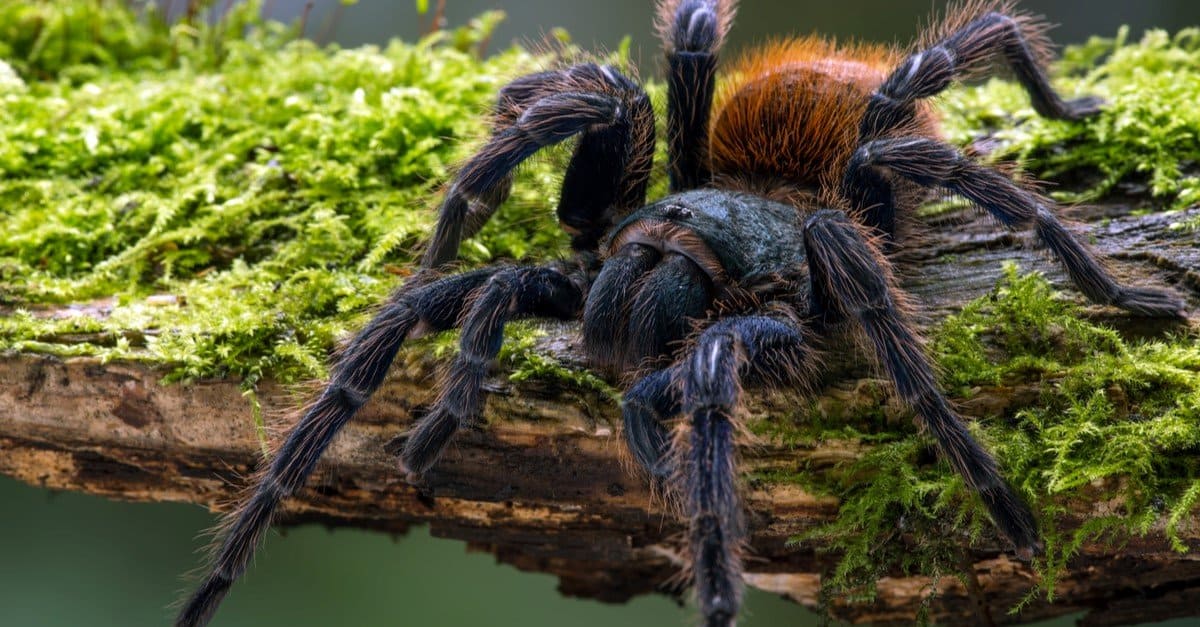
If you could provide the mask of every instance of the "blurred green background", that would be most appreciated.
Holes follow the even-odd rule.
[[[237,585],[214,622],[216,626],[313,625],[594,625],[692,625],[695,613],[663,597],[643,597],[621,606],[560,597],[551,576],[516,572],[485,554],[466,554],[463,543],[434,539],[421,529],[398,541],[381,534],[307,526],[271,536],[250,573]],[[167,607],[186,586],[180,575],[198,565],[199,532],[213,524],[215,518],[199,507],[175,504],[130,504],[73,494],[53,494],[0,477],[0,626],[85,625],[141,626],[169,624],[171,613]],[[553,26],[565,27],[579,44],[615,46],[625,34],[633,37],[635,58],[652,73],[659,55],[651,32],[651,1],[563,2],[559,0],[449,0],[446,17],[454,26],[485,9],[504,8],[510,18],[496,33],[494,48],[515,40],[536,41]],[[733,49],[773,34],[818,30],[843,37],[888,41],[907,41],[931,7],[929,0],[843,0],[837,3],[744,1],[731,42]],[[1041,0],[1021,4],[1064,25],[1053,34],[1059,43],[1082,41],[1090,34],[1112,35],[1121,23],[1133,26],[1135,33],[1150,25],[1175,29],[1200,22],[1200,4],[1194,0],[1117,0],[1059,1]],[[313,7],[306,34],[321,41],[353,45],[379,43],[394,35],[411,39],[424,30],[429,17],[418,17],[410,1],[365,0],[344,9],[337,0],[320,0]],[[789,602],[751,590],[742,625],[819,625],[818,617]],[[269,14],[288,21],[304,11],[305,1],[269,2]],[[181,11],[183,3],[163,0],[169,11]],[[1063,618],[1044,625],[1073,625],[1074,618]],[[1196,621],[1178,620],[1164,625],[1193,625]]]

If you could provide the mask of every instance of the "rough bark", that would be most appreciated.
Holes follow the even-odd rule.
[[[595,394],[534,383],[515,386],[498,377],[487,404],[487,431],[461,434],[422,490],[406,485],[382,445],[411,421],[414,410],[429,399],[435,365],[425,356],[409,350],[379,393],[333,446],[310,486],[287,504],[287,522],[318,522],[400,532],[412,524],[429,524],[436,535],[464,540],[520,568],[557,574],[564,593],[618,601],[653,590],[668,591],[678,568],[676,540],[681,527],[623,459],[617,407]],[[264,448],[248,403],[236,381],[221,380],[161,386],[161,372],[148,365],[6,354],[0,362],[0,471],[37,485],[133,500],[187,501],[224,509]],[[836,617],[857,622],[908,623],[931,590],[937,593],[929,608],[934,619],[952,622],[1014,622],[1088,610],[1086,624],[1118,624],[1192,614],[1200,604],[1200,552],[1173,553],[1158,529],[1123,546],[1087,545],[1062,577],[1054,604],[1036,600],[1017,618],[1006,613],[1031,587],[1035,574],[995,545],[962,555],[975,577],[966,581],[897,576],[880,581],[878,600],[865,605],[830,599],[825,604]],[[932,321],[991,289],[1004,259],[1017,259],[1024,269],[1040,269],[1066,289],[1062,273],[1041,252],[982,217],[933,219],[929,240],[908,267],[905,282]],[[807,547],[787,548],[787,538],[826,522],[837,514],[837,502],[787,485],[757,485],[747,490],[753,533],[747,583],[817,607],[820,575],[835,559]],[[1130,216],[1127,207],[1113,204],[1073,209],[1071,217],[1089,223],[1097,249],[1111,257],[1124,280],[1140,282],[1152,277],[1187,293],[1193,310],[1200,299],[1200,248],[1196,234],[1170,227],[1172,223],[1200,214],[1200,208],[1183,214]],[[859,455],[859,445],[842,442],[800,450],[755,445],[743,451],[750,469],[804,466],[816,470]],[[286,426],[308,390],[265,382],[257,391],[270,423]],[[851,369],[852,375],[828,385],[821,402],[854,402],[878,387],[863,368]],[[1026,387],[985,389],[965,407],[968,414],[992,413],[1037,392]],[[1091,307],[1090,315],[1114,324],[1130,335],[1155,335],[1172,325],[1130,317],[1104,307]],[[573,360],[574,328],[557,326],[546,340],[546,349]],[[780,411],[793,398],[755,398],[754,412]],[[1077,524],[1106,505],[1076,502],[1069,517]],[[1184,532],[1193,549],[1200,548],[1200,530],[1193,526]]]

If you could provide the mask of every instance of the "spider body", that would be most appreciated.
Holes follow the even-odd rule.
[[[734,14],[731,0],[663,0],[659,5],[659,26],[667,54],[670,195],[645,202],[654,144],[654,115],[644,91],[616,68],[587,63],[520,77],[501,90],[494,112],[492,136],[449,184],[420,272],[395,292],[343,351],[323,392],[308,407],[238,509],[232,513],[209,574],[181,612],[177,625],[206,624],[234,580],[244,572],[279,503],[302,486],[334,436],[378,388],[403,341],[426,333],[460,327],[460,351],[444,371],[431,410],[391,445],[412,482],[431,470],[455,432],[479,421],[488,364],[499,352],[507,320],[529,316],[582,320],[582,343],[589,360],[623,384],[624,437],[633,456],[667,492],[688,522],[687,555],[704,624],[714,627],[734,624],[741,601],[741,549],[748,533],[738,495],[736,434],[745,389],[816,386],[826,338],[850,330],[937,443],[943,457],[985,504],[999,532],[1024,557],[1041,549],[1035,516],[1004,480],[993,457],[974,440],[939,388],[903,293],[893,280],[891,253],[904,247],[913,209],[935,188],[970,199],[1006,227],[1032,229],[1088,298],[1146,316],[1182,317],[1183,300],[1165,289],[1119,285],[1087,246],[1056,219],[1052,203],[939,141],[936,117],[924,100],[1001,58],[1013,69],[1040,114],[1069,120],[1097,112],[1097,99],[1062,100],[1044,75],[1040,24],[999,5],[972,3],[960,8],[908,54],[873,46],[838,47],[814,37],[782,42],[754,51],[734,67],[724,87],[716,89],[717,53]],[[445,272],[463,238],[473,235],[508,196],[513,168],[539,149],[574,137],[579,139],[564,177],[557,216],[572,238],[573,258],[539,267],[494,266],[457,274]]]

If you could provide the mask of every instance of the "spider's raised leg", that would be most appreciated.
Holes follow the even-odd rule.
[[[936,31],[942,34],[923,48],[907,56],[873,93],[860,123],[857,140],[860,145],[878,139],[912,132],[913,123],[919,116],[918,101],[940,93],[954,82],[980,74],[998,57],[1003,58],[1030,95],[1034,108],[1043,116],[1058,119],[1080,119],[1098,112],[1101,101],[1093,96],[1063,101],[1050,84],[1044,66],[1049,55],[1044,33],[1047,27],[1044,23],[1020,14],[1011,14],[1001,10],[986,10],[987,5],[972,4],[969,9],[954,11]],[[878,171],[870,168],[855,168],[852,163],[842,182],[841,192],[854,208],[862,210],[865,223],[892,237],[897,226],[892,183]]]
[[[651,374],[632,387],[623,404],[627,428],[655,424],[679,411],[689,418],[690,436],[675,443],[682,449],[671,452],[669,461],[676,465],[674,488],[689,519],[689,550],[697,598],[707,627],[723,627],[733,624],[741,604],[742,590],[740,553],[745,537],[745,522],[737,490],[736,419],[743,383],[773,386],[806,381],[815,359],[814,352],[795,323],[761,315],[722,319],[703,331],[689,354],[672,367]],[[664,442],[652,440],[645,442],[630,441],[636,456],[645,464],[651,457],[650,472],[662,471]]]
[[[862,228],[841,211],[823,210],[813,215],[806,223],[804,233],[814,301],[825,319],[846,319],[856,322],[864,333],[882,369],[895,386],[899,395],[917,414],[935,438],[943,456],[970,487],[979,493],[997,527],[1014,543],[1019,555],[1028,556],[1040,549],[1037,525],[1030,510],[1005,482],[992,456],[972,438],[963,422],[937,387],[932,366],[924,351],[922,339],[914,330],[892,279],[889,264],[864,233]]]
[[[656,25],[667,55],[669,175],[672,193],[706,185],[711,177],[708,161],[708,139],[710,114],[714,91],[718,53],[733,18],[736,2],[732,0],[663,0],[658,5]]]
[[[517,79],[502,91],[496,109],[495,129],[489,141],[459,170],[441,205],[439,221],[425,253],[422,265],[435,268],[455,259],[461,240],[474,234],[508,194],[512,172],[521,162],[542,148],[582,135],[564,179],[558,213],[562,225],[573,235],[572,246],[578,252],[592,252],[614,218],[643,204],[654,151],[654,123],[651,103],[641,87],[612,67],[584,63],[560,71],[544,72]]]
[[[492,347],[492,328],[477,321],[482,310],[492,307],[506,311],[492,314],[499,319],[521,314],[569,317],[578,309],[582,298],[579,287],[557,271],[541,268],[486,268],[399,289],[343,351],[322,394],[307,409],[275,455],[271,464],[261,471],[249,498],[228,517],[223,539],[214,557],[210,574],[184,607],[175,624],[187,627],[206,624],[234,580],[244,572],[279,503],[302,487],[328,445],[383,381],[395,355],[406,338],[454,327],[465,311],[470,310],[463,334],[463,354],[484,360]],[[494,302],[498,286],[513,286],[504,295],[503,307]],[[459,365],[457,361],[451,372],[471,376],[470,364]]]
[[[928,138],[908,137],[873,141],[861,146],[851,159],[849,171],[869,171],[894,175],[927,187],[940,187],[961,195],[987,211],[1008,228],[1032,227],[1037,235],[1062,263],[1075,285],[1092,301],[1115,306],[1147,316],[1176,317],[1184,315],[1184,301],[1177,295],[1162,289],[1122,286],[1113,278],[1086,244],[1063,226],[1052,210],[1053,202],[1015,184],[1003,173],[975,162],[950,146]]]
[[[861,124],[859,138],[861,142],[881,137],[907,125],[915,117],[915,101],[938,94],[956,81],[976,75],[987,68],[996,57],[1002,57],[1029,94],[1035,110],[1043,116],[1058,119],[1082,119],[1099,111],[1101,100],[1092,96],[1064,101],[1051,86],[1044,66],[1049,55],[1049,45],[1044,36],[1047,25],[1030,17],[1001,10],[981,11],[977,9],[954,13],[939,30],[945,34],[925,48],[909,55],[887,78],[872,96]]]

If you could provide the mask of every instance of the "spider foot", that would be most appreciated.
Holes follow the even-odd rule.
[[[1181,296],[1169,291],[1153,288],[1143,288],[1123,287],[1112,301],[1113,305],[1134,313],[1152,317],[1175,318],[1185,318],[1185,303]]]
[[[705,627],[733,627],[735,624],[735,614],[722,611],[706,616],[704,621]]]
[[[1096,96],[1086,96],[1078,98],[1064,101],[1060,119],[1078,121],[1086,119],[1094,116],[1101,112],[1107,103],[1106,99]]]
[[[1035,518],[1029,509],[1006,484],[999,482],[992,486],[980,490],[980,495],[998,529],[1013,543],[1017,557],[1023,561],[1028,561],[1044,552],[1044,545],[1040,538]]]
[[[712,47],[717,35],[717,17],[713,7],[704,2],[692,0],[680,4],[675,17],[675,44],[678,49],[689,51],[706,51]]]
[[[411,432],[407,431],[397,435],[384,444],[384,451],[388,454],[398,458],[398,468],[403,481],[407,484],[414,487],[423,487],[425,477],[424,473],[415,472],[408,467],[403,458],[403,453],[410,438]]]
[[[398,454],[401,471],[410,477],[424,475],[438,460],[449,441],[459,429],[459,421],[444,408],[435,407],[429,414],[421,418],[412,429],[389,442],[386,448],[394,454]]]
[[[660,5],[660,23],[667,27],[663,34],[674,47],[676,51],[700,53],[714,53],[720,46],[732,16],[732,3],[715,0],[676,0],[672,2],[665,2]]]

